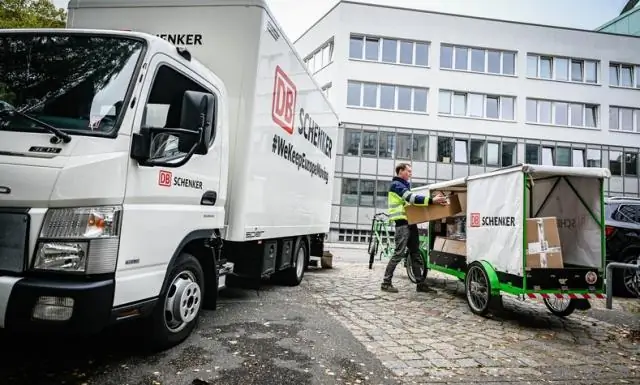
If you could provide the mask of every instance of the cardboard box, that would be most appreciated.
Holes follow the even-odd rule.
[[[532,268],[564,268],[563,259],[559,234],[556,217],[545,217],[541,218],[531,218],[527,219],[527,230],[526,234],[527,250],[527,258],[526,265],[527,269]]]
[[[466,241],[464,240],[453,239],[437,236],[434,245],[434,250],[448,253],[458,255],[466,256]]]
[[[440,219],[453,216],[461,212],[461,208],[459,200],[456,194],[449,195],[449,205],[432,204],[428,206],[417,206],[409,205],[405,207],[407,217],[409,224],[416,224]]]

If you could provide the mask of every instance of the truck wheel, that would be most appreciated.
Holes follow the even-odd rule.
[[[572,314],[576,308],[576,303],[574,299],[562,298],[544,298],[543,301],[548,310],[553,314],[559,317],[566,317]]]
[[[169,284],[159,296],[159,300],[150,319],[150,336],[152,345],[159,349],[165,349],[180,343],[190,335],[196,324],[201,310],[204,297],[204,273],[198,260],[190,254],[182,253],[177,262],[169,272]]]
[[[289,286],[296,286],[300,284],[303,278],[308,258],[308,252],[306,244],[301,238],[298,238],[294,249],[293,260],[293,266],[287,269],[282,272],[282,278],[285,284]]]
[[[491,303],[491,285],[486,271],[480,263],[474,262],[469,267],[466,275],[465,284],[465,290],[468,306],[473,313],[477,315],[484,316],[489,311]]]

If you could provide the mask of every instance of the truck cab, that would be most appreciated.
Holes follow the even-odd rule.
[[[224,227],[228,148],[225,86],[219,78],[165,40],[149,35],[126,32],[51,30],[19,30],[0,33],[4,71],[0,85],[0,228],[0,327],[19,330],[98,331],[112,321],[142,315],[154,316],[153,308],[169,329],[175,331],[189,323],[206,295],[215,298],[218,278],[216,273],[207,288],[192,284],[204,280],[204,269],[216,271],[214,253],[202,251],[212,247],[217,235],[213,230]],[[166,273],[173,264],[165,252],[190,239],[197,241],[172,258],[181,259],[178,271]],[[175,291],[167,298],[174,306],[155,306],[160,292]]]

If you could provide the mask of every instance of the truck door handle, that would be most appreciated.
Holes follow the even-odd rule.
[[[214,191],[206,191],[203,195],[201,199],[201,205],[214,206],[217,199],[217,193]]]

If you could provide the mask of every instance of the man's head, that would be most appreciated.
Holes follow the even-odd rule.
[[[409,180],[412,176],[412,172],[411,165],[407,163],[401,163],[396,166],[395,171],[397,176],[405,180]]]

